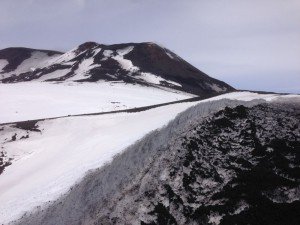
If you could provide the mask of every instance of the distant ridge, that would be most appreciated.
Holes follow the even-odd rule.
[[[28,48],[7,48],[0,51],[0,81],[3,83],[10,83],[28,81],[65,81],[88,82],[104,81],[117,82],[122,82],[177,90],[198,95],[202,95],[231,92],[235,89],[226,83],[213,78],[193,66],[171,51],[152,42],[105,45],[92,42],[87,42],[82,44],[70,51],[63,53],[56,51],[30,49]]]

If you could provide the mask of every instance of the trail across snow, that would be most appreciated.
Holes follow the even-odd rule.
[[[75,82],[57,84],[40,82],[33,82],[25,83],[4,84],[0,84],[0,102],[1,108],[0,119],[0,123],[12,122],[53,117],[98,112],[111,111],[132,108],[157,104],[190,98],[195,96],[187,93],[166,91],[161,89],[122,83],[111,83],[107,82],[97,83],[73,83]]]

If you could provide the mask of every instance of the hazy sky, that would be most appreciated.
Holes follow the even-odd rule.
[[[201,70],[213,77],[220,79],[240,89],[245,89],[300,93],[300,0],[185,0],[0,0],[0,48],[19,46],[66,51],[86,41],[94,41],[105,44],[151,41],[159,43],[173,51]]]

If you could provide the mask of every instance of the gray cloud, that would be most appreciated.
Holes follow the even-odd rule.
[[[184,1],[178,0],[66,0],[0,0],[0,48],[11,46],[25,46],[30,47],[63,50],[68,50],[83,42],[91,40],[101,43],[109,43],[155,41],[169,48],[203,71],[214,77],[224,80],[238,88],[268,90],[286,92],[300,92],[300,2],[296,0],[250,0],[244,1],[236,0],[220,1],[188,0]]]

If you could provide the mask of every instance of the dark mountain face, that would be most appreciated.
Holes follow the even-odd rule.
[[[29,81],[38,79],[44,81],[66,81],[89,82],[101,81],[101,80],[122,82],[173,89],[195,94],[200,95],[208,95],[233,91],[232,87],[221,81],[212,78],[188,63],[169,50],[153,43],[133,43],[110,45],[103,45],[92,42],[86,42],[75,49],[64,54],[52,51],[23,49],[19,48],[0,50],[0,59],[5,59],[9,62],[2,70],[3,77],[2,82],[7,83],[14,82]],[[20,64],[24,68],[23,62],[37,52],[47,53],[49,59],[43,56],[43,60],[35,59],[36,65],[32,62],[30,68],[23,70],[17,69]],[[52,76],[55,71],[56,77]],[[51,56],[56,55],[56,58]]]
[[[222,100],[218,102],[201,104],[190,109],[180,115],[166,127],[147,136],[115,158],[112,163],[89,174],[67,194],[53,203],[47,208],[27,215],[20,220],[19,224],[125,224],[191,224],[214,225],[240,224],[251,225],[298,225],[300,221],[300,106],[287,103],[276,103],[268,104],[259,102],[245,103],[237,101]]]
[[[205,94],[206,92],[211,90],[211,86],[215,85],[221,88],[224,88],[224,92],[233,90],[234,89],[225,83],[210,77],[170,51],[152,43],[147,44],[139,45],[135,46],[135,51],[132,51],[124,57],[130,60],[138,67],[143,69],[143,72],[149,72],[155,74],[157,74],[165,79],[174,81],[181,84],[183,89],[188,91],[193,92],[200,94]]]
[[[43,50],[39,50],[27,48],[17,47],[15,48],[8,48],[0,50],[0,61],[1,59],[9,61],[8,62],[8,64],[3,68],[1,73],[6,73],[14,71],[22,62],[31,57],[33,52],[41,52],[46,54],[49,56],[64,54],[62,53],[57,51]]]

